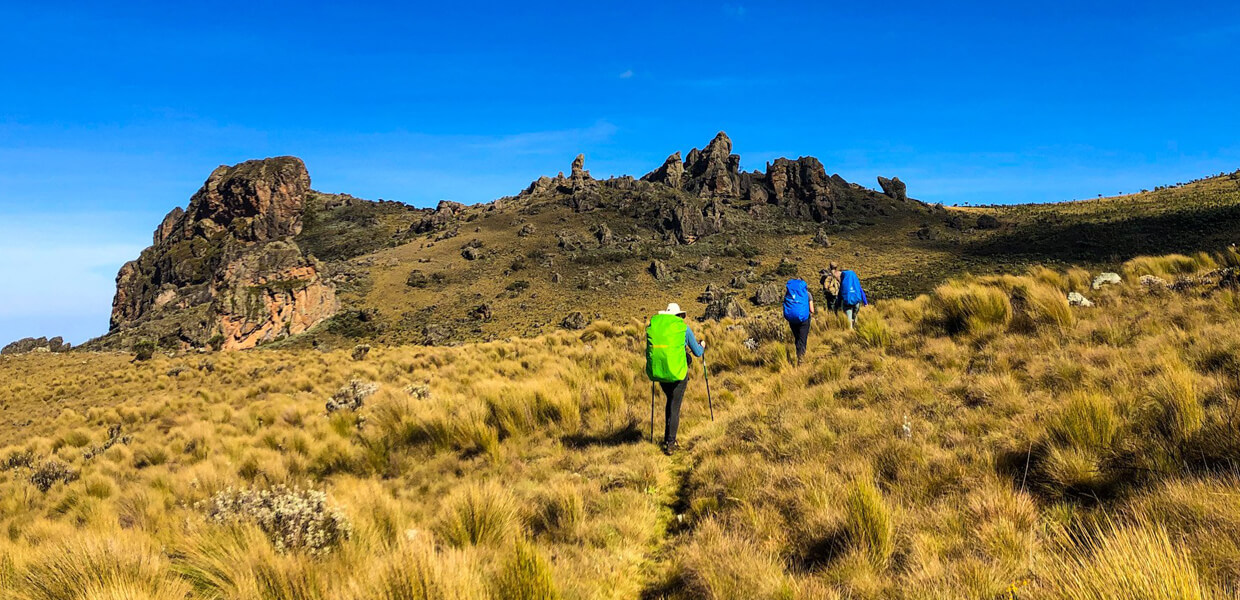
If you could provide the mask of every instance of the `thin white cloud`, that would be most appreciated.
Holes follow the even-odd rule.
[[[620,72],[619,79],[629,79],[634,76],[634,72],[632,69],[628,69],[621,73]]]

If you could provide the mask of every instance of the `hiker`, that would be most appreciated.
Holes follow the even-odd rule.
[[[840,285],[838,273],[839,268],[835,262],[831,262],[828,269],[824,269],[819,272],[821,285],[826,306],[831,311],[838,313],[839,309],[838,301]]]
[[[698,357],[703,357],[706,342],[698,340],[685,321],[686,314],[677,303],[669,303],[666,309],[653,316],[647,330],[647,359],[646,372],[651,381],[659,383],[666,397],[663,451],[669,455],[678,449],[677,436],[681,403],[687,386],[689,352]]]
[[[862,305],[868,305],[868,301],[857,274],[851,270],[840,270],[838,266],[833,264],[835,276],[839,279],[840,290],[837,302],[848,318],[850,329],[854,329],[858,313]]]
[[[815,306],[812,297],[809,293],[807,284],[803,279],[796,278],[788,280],[783,301],[784,317],[787,321],[793,334],[797,358],[797,364],[800,365],[805,354],[812,317],[815,313]]]

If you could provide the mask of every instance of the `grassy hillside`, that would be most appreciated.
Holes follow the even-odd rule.
[[[749,206],[726,206],[724,232],[687,245],[671,243],[650,224],[613,207],[577,213],[556,195],[514,199],[466,208],[450,225],[418,235],[409,230],[423,215],[394,204],[363,203],[310,215],[299,243],[329,261],[347,311],[309,335],[284,344],[306,348],[313,343],[340,346],[362,339],[386,343],[449,343],[535,335],[555,330],[566,316],[578,310],[588,318],[624,322],[674,301],[688,306],[711,284],[734,294],[745,310],[761,310],[748,300],[762,283],[783,282],[792,271],[815,283],[818,270],[835,260],[860,272],[876,298],[913,298],[953,276],[1020,271],[1037,264],[1113,269],[1136,255],[1192,251],[1231,244],[1240,228],[1240,177],[1230,175],[1134,195],[1080,202],[988,208],[947,209],[893,201],[843,213],[839,223],[822,225],[786,217],[773,210],[753,212]],[[670,278],[657,281],[648,268],[656,260],[666,263]],[[606,224],[613,240],[600,243],[597,232]],[[473,246],[477,258],[464,258],[464,246]],[[831,246],[814,241],[821,231]]]
[[[369,351],[292,349],[167,357],[137,362],[120,353],[0,357],[0,588],[22,599],[85,598],[1229,598],[1240,575],[1240,484],[1235,475],[1240,334],[1234,326],[1240,295],[1232,286],[1240,255],[1144,258],[1127,263],[1122,284],[1091,291],[1087,271],[1043,269],[955,280],[913,300],[879,300],[853,333],[828,314],[817,319],[806,364],[796,367],[775,309],[756,310],[749,319],[694,325],[707,344],[716,420],[709,420],[703,376],[693,375],[685,403],[681,453],[666,458],[648,441],[651,390],[642,373],[642,336],[637,321],[596,322],[585,330],[455,347],[377,347]],[[394,301],[407,245],[378,252],[372,288],[355,293]],[[437,241],[430,270],[460,275],[441,246],[460,247]],[[671,286],[627,308],[648,310],[677,288]],[[497,235],[515,223],[478,217],[478,226]],[[1083,291],[1097,306],[1069,307],[1066,292]]]

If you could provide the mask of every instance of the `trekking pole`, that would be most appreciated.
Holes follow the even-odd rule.
[[[711,396],[708,371],[705,359],[705,354],[703,353],[702,361],[703,365],[703,369],[708,395],[708,404],[710,411],[711,421],[714,422],[713,405],[713,401]]]
[[[654,443],[654,429],[655,407],[655,396],[656,386],[652,381],[651,394],[651,402],[650,439],[651,443]]]

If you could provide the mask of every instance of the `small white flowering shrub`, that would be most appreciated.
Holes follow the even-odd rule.
[[[230,488],[217,494],[202,506],[209,520],[218,524],[241,523],[253,523],[265,532],[279,552],[306,551],[315,555],[327,553],[352,536],[352,526],[342,512],[328,505],[326,494],[320,491],[277,486],[270,489],[235,490]]]

